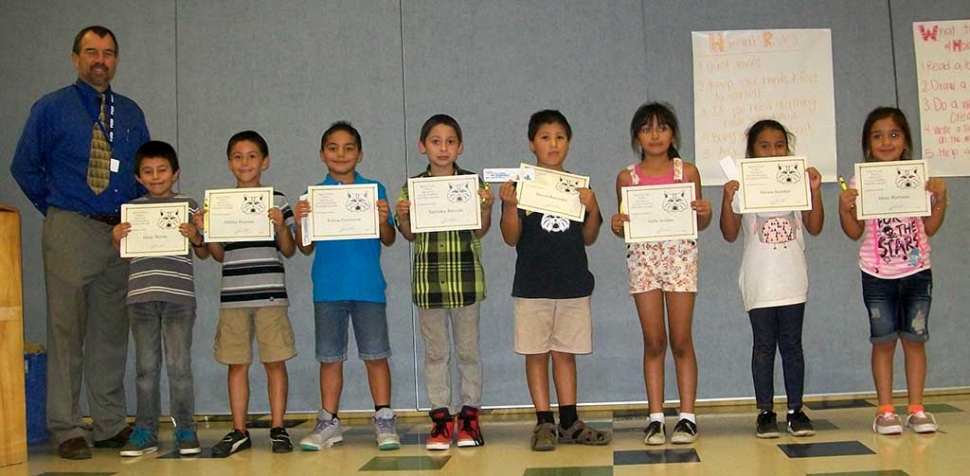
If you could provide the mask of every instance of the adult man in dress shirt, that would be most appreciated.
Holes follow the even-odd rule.
[[[111,228],[119,222],[120,206],[144,193],[133,173],[133,154],[140,145],[150,139],[142,110],[131,100],[112,91],[110,85],[118,60],[118,45],[114,33],[100,25],[81,29],[73,44],[72,61],[79,77],[75,83],[46,95],[33,105],[12,161],[11,172],[29,200],[46,217],[41,231],[47,295],[48,370],[47,421],[61,457],[69,459],[87,459],[91,457],[79,406],[82,372],[85,380],[96,447],[122,447],[131,432],[126,422],[124,379],[129,329],[125,306],[128,266],[111,246]]]

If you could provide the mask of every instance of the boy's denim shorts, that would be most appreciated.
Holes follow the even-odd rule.
[[[314,302],[316,345],[316,357],[319,362],[338,362],[347,360],[348,332],[348,322],[352,320],[359,358],[363,360],[381,360],[391,356],[386,315],[386,304],[361,301],[338,301],[334,302]]]
[[[896,279],[884,279],[862,272],[862,281],[863,299],[869,313],[870,339],[871,343],[884,343],[894,341],[897,337],[916,342],[924,342],[929,339],[928,322],[932,291],[932,273],[930,268],[915,274]]]

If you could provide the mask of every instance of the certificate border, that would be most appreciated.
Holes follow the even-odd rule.
[[[925,160],[911,160],[909,161],[869,162],[854,164],[854,170],[856,181],[855,185],[859,193],[856,206],[856,216],[857,220],[865,220],[883,218],[897,218],[920,217],[930,216],[932,212],[931,208],[932,204],[929,194],[923,189],[925,196],[924,200],[925,208],[918,210],[913,210],[886,214],[864,213],[863,209],[865,206],[864,196],[862,192],[863,188],[863,183],[861,170],[867,168],[898,167],[904,163],[908,166],[914,165],[922,170],[922,177],[924,185],[929,176],[928,165]]]
[[[171,256],[179,256],[187,254],[189,251],[188,238],[182,236],[182,246],[178,249],[165,249],[146,252],[134,252],[128,250],[128,237],[122,238],[120,245],[120,254],[122,258],[152,257]],[[128,222],[127,215],[128,211],[134,209],[146,209],[177,208],[183,212],[187,223],[189,214],[189,205],[187,201],[175,201],[171,202],[144,203],[122,204],[121,209],[121,222]]]
[[[696,240],[698,236],[697,214],[695,209],[691,208],[692,220],[692,234],[650,235],[632,236],[630,221],[624,222],[624,243],[656,242],[669,240],[686,239]],[[677,190],[684,189],[689,190],[692,202],[696,197],[696,188],[693,182],[671,184],[628,186],[621,187],[621,196],[624,204],[630,204],[629,195],[638,193],[638,191],[659,190]],[[629,214],[629,205],[625,205],[625,209]]]
[[[213,236],[210,230],[209,204],[212,203],[211,197],[214,195],[253,194],[267,194],[269,199],[267,202],[270,208],[274,207],[273,192],[273,187],[256,187],[252,188],[214,189],[205,191],[205,200],[204,205],[206,209],[205,230],[205,238],[206,242],[229,242],[252,241],[273,241],[275,238],[272,222],[268,219],[267,234],[259,234],[243,236]]]
[[[516,190],[517,208],[529,211],[560,216],[582,223],[585,219],[586,209],[585,205],[580,204],[580,210],[579,214],[565,214],[553,210],[531,205],[525,205],[521,202],[521,198],[524,188],[534,183],[536,179],[528,181],[519,181]],[[534,169],[533,174],[546,173],[578,179],[583,183],[583,188],[589,188],[590,177],[540,167],[522,163],[519,168],[526,169]]]
[[[409,209],[411,230],[412,233],[424,233],[446,231],[479,230],[482,228],[481,207],[481,200],[473,199],[479,197],[477,192],[480,188],[479,177],[477,174],[463,174],[459,175],[422,177],[415,177],[409,178],[407,183],[409,200],[411,204]],[[472,203],[477,205],[479,210],[475,215],[475,219],[473,223],[467,223],[443,226],[426,226],[418,223],[417,216],[415,212],[414,187],[414,182],[462,182],[464,181],[474,182],[474,191]]]
[[[314,225],[315,220],[312,210],[307,218],[311,241],[333,241],[357,239],[380,239],[380,220],[376,205],[379,198],[377,184],[340,184],[338,185],[322,185],[310,186],[307,190],[308,200],[311,205],[315,203],[314,196],[315,192],[322,192],[326,193],[335,192],[341,193],[345,191],[360,190],[368,190],[373,192],[374,201],[373,203],[374,209],[373,213],[374,229],[374,233],[370,234],[316,235]]]
[[[750,213],[762,213],[777,212],[800,211],[811,210],[812,206],[811,188],[807,174],[808,162],[807,158],[803,156],[784,156],[780,157],[756,158],[749,158],[741,159],[738,163],[739,173],[740,171],[741,196],[739,202],[739,210],[741,214]],[[745,205],[747,193],[746,195],[743,189],[745,169],[747,164],[758,163],[769,163],[792,162],[792,161],[799,162],[802,167],[802,186],[804,187],[806,200],[803,205],[798,205],[794,207],[788,206],[780,206],[750,207]]]

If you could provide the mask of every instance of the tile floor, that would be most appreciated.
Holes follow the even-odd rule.
[[[871,399],[837,400],[809,403],[807,411],[819,432],[814,437],[796,438],[786,435],[772,441],[754,438],[755,412],[751,406],[699,407],[699,438],[693,445],[648,447],[641,442],[646,413],[638,410],[584,410],[580,413],[591,425],[615,431],[613,444],[603,447],[563,446],[549,453],[533,453],[528,446],[533,419],[532,414],[499,410],[486,413],[483,423],[485,447],[431,453],[422,447],[429,427],[421,417],[401,419],[398,430],[404,444],[399,451],[377,452],[368,420],[357,416],[345,419],[345,444],[322,451],[274,455],[269,450],[268,430],[259,422],[251,427],[255,447],[222,460],[207,458],[208,450],[198,457],[180,458],[173,450],[170,426],[164,425],[159,452],[138,458],[119,458],[116,450],[93,450],[93,460],[74,462],[59,459],[46,444],[30,446],[28,464],[0,468],[0,476],[53,475],[174,475],[181,476],[231,474],[304,475],[310,473],[332,475],[524,475],[528,476],[685,475],[826,475],[833,476],[970,475],[970,393],[929,397],[927,408],[935,414],[942,430],[935,435],[918,435],[908,432],[900,436],[878,436],[871,431],[874,408]],[[204,446],[211,446],[228,431],[228,422],[212,421],[200,425],[200,437]],[[295,443],[313,427],[308,420],[292,419],[289,425]],[[673,428],[673,417],[669,417],[668,432]]]

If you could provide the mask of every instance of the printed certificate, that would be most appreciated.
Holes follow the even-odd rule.
[[[346,185],[312,186],[308,188],[308,200],[311,206],[311,212],[307,217],[309,236],[312,241],[318,241],[380,238],[379,212],[377,208],[378,188],[376,184],[362,184],[360,185]]]
[[[179,225],[188,222],[189,218],[188,202],[170,202],[168,203],[134,204],[123,204],[121,208],[121,221],[130,223],[132,227],[127,237],[122,238],[120,245],[121,257],[125,258],[182,255],[188,254],[189,248],[188,239],[179,232]]]
[[[518,182],[516,192],[519,209],[561,216],[580,223],[584,220],[586,209],[580,202],[578,188],[589,188],[589,177],[582,176],[538,167],[527,164],[520,164],[524,174],[533,174],[533,180]]]
[[[807,158],[798,156],[743,159],[739,162],[740,173],[739,204],[740,213],[775,212],[810,210],[812,206],[810,184],[806,174]]]
[[[481,230],[481,201],[478,194],[479,186],[479,178],[477,174],[417,178],[408,178],[408,193],[410,204],[410,216],[411,232],[416,233],[462,230]]]
[[[262,187],[260,188],[246,188],[205,190],[205,204],[207,208],[205,230],[205,241],[210,242],[261,241],[271,241],[275,239],[273,226],[267,213],[273,206],[273,187]]]
[[[696,212],[689,204],[695,197],[695,183],[687,183],[641,186],[630,186],[620,188],[623,207],[631,220],[624,223],[625,242],[630,243],[659,241],[681,239],[696,239],[698,234]]]
[[[925,190],[925,184],[928,177],[926,161],[903,161],[860,163],[855,164],[855,185],[859,192],[856,203],[857,217],[860,220],[879,218],[895,218],[931,215],[931,194]]]

